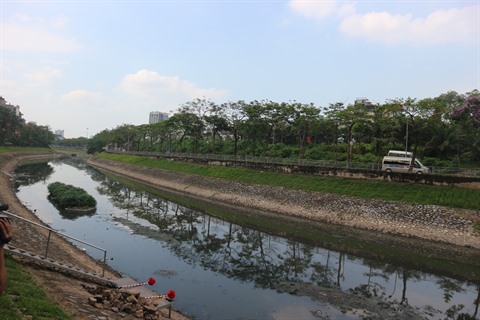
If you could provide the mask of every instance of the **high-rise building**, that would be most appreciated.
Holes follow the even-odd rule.
[[[149,115],[149,124],[157,123],[168,119],[169,115],[166,113],[161,112],[157,111],[151,111]]]

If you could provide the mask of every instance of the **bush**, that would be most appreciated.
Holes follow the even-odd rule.
[[[61,208],[63,209],[68,208],[91,208],[96,206],[96,200],[83,189],[62,183],[58,182],[55,182],[48,185],[49,199]]]
[[[378,162],[378,159],[374,154],[370,153],[366,153],[368,154],[364,154],[356,155],[358,154],[353,154],[352,157],[353,162],[361,162],[374,163]]]
[[[424,165],[428,166],[447,167],[454,167],[455,165],[452,161],[446,160],[441,160],[436,158],[428,157],[424,157],[426,158],[422,158],[421,161]]]
[[[278,143],[269,146],[268,155],[269,157],[288,158],[298,158],[299,150],[297,147],[291,146],[286,145],[282,143]]]

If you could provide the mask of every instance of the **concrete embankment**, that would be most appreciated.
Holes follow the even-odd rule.
[[[217,179],[177,173],[159,169],[155,169],[92,157],[88,163],[99,169],[129,178],[153,187],[215,203],[219,203],[273,214],[294,217],[362,229],[375,231],[386,234],[400,235],[406,237],[411,237],[443,243],[480,249],[480,234],[475,229],[475,224],[479,222],[480,218],[477,211],[473,210],[447,208],[433,205],[417,205],[398,202],[355,198],[346,196],[315,192],[311,192],[259,185],[254,185]]]

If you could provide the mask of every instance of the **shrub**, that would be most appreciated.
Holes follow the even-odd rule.
[[[61,208],[90,208],[96,206],[96,200],[83,189],[69,185],[59,182],[55,182],[48,185],[49,199]]]

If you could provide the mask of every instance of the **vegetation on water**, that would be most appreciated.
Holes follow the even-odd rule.
[[[6,265],[8,277],[8,284],[4,293],[0,297],[0,319],[5,320],[39,319],[48,320],[65,320],[69,320],[74,318],[63,310],[49,298],[46,293],[22,267],[22,266],[7,255],[6,256]]]
[[[98,157],[154,168],[164,169],[176,172],[219,178],[227,180],[237,181],[310,191],[333,193],[370,199],[391,200],[400,201],[409,203],[439,205],[458,208],[475,209],[480,208],[480,190],[460,188],[452,186],[435,186],[383,181],[358,180],[334,177],[314,176],[299,174],[258,171],[250,169],[219,166],[211,166],[158,159],[140,156],[116,154],[100,153]]]
[[[49,199],[61,208],[65,209],[74,208],[93,208],[96,206],[96,202],[95,198],[88,194],[84,189],[76,187],[72,185],[65,184],[60,182],[55,182],[48,185]]]

